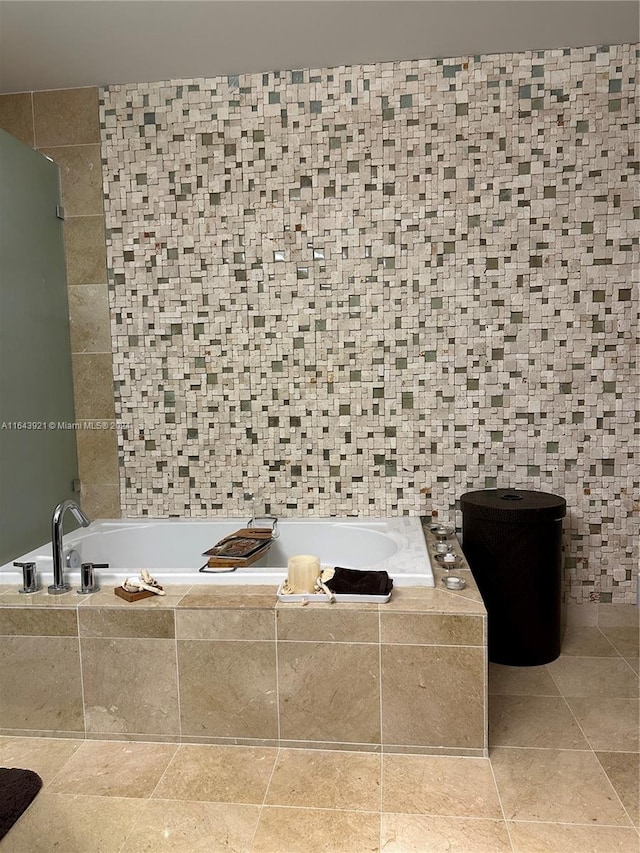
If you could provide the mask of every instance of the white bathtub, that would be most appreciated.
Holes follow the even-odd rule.
[[[148,519],[99,520],[64,536],[64,552],[77,551],[79,562],[108,563],[110,569],[96,569],[97,582],[102,586],[119,583],[127,576],[139,574],[140,569],[145,568],[163,584],[278,584],[285,578],[288,558],[296,554],[313,554],[318,556],[323,566],[342,566],[352,568],[386,570],[393,579],[396,586],[435,586],[432,569],[419,518],[402,517],[389,519],[364,518],[296,519],[280,519],[278,523],[279,536],[265,557],[251,566],[227,573],[199,573],[207,558],[201,555],[222,538],[247,524],[247,518],[206,520]],[[35,561],[40,585],[45,586],[52,582],[52,545],[48,543],[14,559],[20,562]],[[0,568],[0,583],[22,586],[22,573],[10,562]],[[74,588],[80,585],[79,568],[65,568],[65,578]]]

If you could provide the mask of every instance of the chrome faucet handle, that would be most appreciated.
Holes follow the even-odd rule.
[[[26,594],[34,593],[40,590],[42,588],[37,583],[36,562],[14,562],[14,566],[22,568],[23,572],[23,587],[19,589],[19,593]]]
[[[96,592],[100,590],[100,588],[96,581],[94,569],[99,568],[107,568],[109,567],[108,563],[102,564],[89,562],[81,563],[81,585],[76,594],[88,594]]]

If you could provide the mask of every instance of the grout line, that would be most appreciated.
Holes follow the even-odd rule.
[[[592,754],[604,773],[607,780],[615,796],[623,810],[631,822],[631,824],[635,826],[632,819],[617,792],[613,784],[599,758],[586,733],[583,729],[577,717],[573,712],[567,697],[561,694],[563,700],[576,724],[586,741]]]
[[[258,817],[256,823],[255,829],[252,837],[251,848],[253,848],[258,829],[265,805],[269,790],[281,752],[280,747],[277,747],[271,773],[266,786],[262,804],[259,805]]]
[[[487,757],[489,756],[489,703],[490,699],[489,686],[489,660],[488,637],[488,617],[483,617],[482,623],[483,625],[483,643],[482,647],[483,653],[484,701],[484,718],[483,747]]]
[[[511,819],[511,822],[538,825],[548,825],[574,827],[604,828],[619,829],[634,829],[638,833],[638,829],[635,825],[631,826],[617,824],[601,823],[587,823],[560,821],[547,821],[522,818]]]
[[[354,813],[376,815],[380,813],[370,809],[349,809],[311,806],[309,805],[302,806],[291,804],[292,805],[278,804],[269,804],[267,808],[305,811],[326,812],[335,812],[351,814]],[[241,805],[241,803],[230,803],[234,805]],[[278,853],[286,853],[286,851],[282,850]]]
[[[275,662],[276,696],[276,709],[277,731],[277,736],[278,746],[280,745],[281,737],[280,701],[279,682],[279,654],[278,627],[277,612],[275,607],[273,611],[274,625],[274,640]]]
[[[83,735],[86,740],[87,734],[87,721],[85,697],[85,692],[83,666],[82,645],[82,640],[79,622],[79,609],[76,609],[76,623],[78,634],[77,640],[78,644],[79,667],[82,707],[82,713]]]
[[[178,637],[177,614],[177,609],[173,608],[174,645],[176,676],[176,691],[178,720],[178,736],[181,743],[183,734],[182,729],[182,719],[180,693],[180,676],[178,650]]]
[[[587,746],[583,748],[575,747],[556,747],[544,746],[546,747],[532,746],[504,745],[495,745],[491,748],[494,750],[524,750],[544,752],[562,752],[585,753],[594,752],[587,740]]]
[[[497,781],[491,759],[487,759],[494,784],[498,801],[502,815],[502,818],[509,841],[511,847],[512,853],[515,853],[515,850],[512,839],[508,821],[505,812],[501,794]]]
[[[101,142],[94,142],[90,143],[72,143],[52,145],[35,146],[39,152],[43,149],[51,150],[52,149],[63,149],[83,147],[96,147],[101,148]],[[35,120],[34,122],[34,139],[35,137]],[[102,214],[88,214],[97,216]]]
[[[83,745],[84,741],[78,745],[69,756],[58,769],[48,782],[45,783],[43,779],[43,791],[49,792],[47,789],[51,786],[60,774],[66,767],[70,761],[76,754]]]
[[[611,647],[613,647],[615,651],[619,654],[620,654],[619,650],[618,650],[613,642],[602,630],[599,626],[596,626],[596,629],[601,636],[603,638],[608,642]]]
[[[36,130],[35,115],[34,99],[34,95],[33,91],[30,92],[31,116],[32,121],[33,141],[33,149],[37,150]]]
[[[127,842],[134,832],[137,827],[137,823],[135,820],[131,827],[130,831],[126,834],[122,844],[118,849],[118,853],[120,853],[126,849]],[[139,810],[140,814],[137,815],[138,819],[140,817],[142,812],[146,809],[149,802],[150,802],[149,798],[139,798]]]
[[[617,791],[605,768],[599,758],[596,751],[594,750],[594,755],[616,797],[622,808],[625,814],[630,821],[632,826],[637,829],[638,828],[635,822],[632,818],[617,792]]]
[[[589,739],[571,708],[567,698],[561,690],[559,685],[553,677],[553,675],[548,669],[547,671],[559,691],[559,695],[567,709],[571,717],[574,721],[586,742],[590,751],[594,752]]]
[[[140,811],[143,811],[151,801],[154,794],[177,755],[180,745],[175,743],[175,749],[164,770],[158,780],[158,781],[149,795],[145,798],[140,798]],[[136,828],[135,821],[125,838],[122,845],[119,849],[119,853],[124,849],[128,840],[131,836]]]
[[[180,744],[175,744],[175,749],[164,770],[160,776],[158,781],[149,795],[146,799],[147,801],[151,801],[156,791],[176,758],[181,746]]]

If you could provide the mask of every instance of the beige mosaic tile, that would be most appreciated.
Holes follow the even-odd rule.
[[[564,525],[567,576],[571,601],[633,602],[637,552],[633,516],[638,484],[634,422],[637,331],[633,272],[639,260],[634,208],[637,47],[621,45],[363,65],[112,86],[99,90],[116,403],[123,474],[121,489],[124,514],[202,516],[240,511],[249,483],[277,514],[425,514],[460,523],[455,501],[468,490],[505,485],[558,492],[572,509]],[[91,213],[78,189],[77,213]]]

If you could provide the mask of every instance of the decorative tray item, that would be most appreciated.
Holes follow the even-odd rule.
[[[273,538],[271,529],[249,528],[243,528],[219,541],[216,545],[204,552],[203,556],[209,557],[207,564],[200,569],[200,571],[242,567],[250,565],[266,554],[272,544]]]
[[[283,581],[278,588],[277,593],[278,601],[288,602],[329,603],[326,593],[299,593],[287,594],[282,591],[285,581]],[[391,598],[392,594],[391,592],[385,595],[334,594],[335,601],[347,603],[387,603]]]

